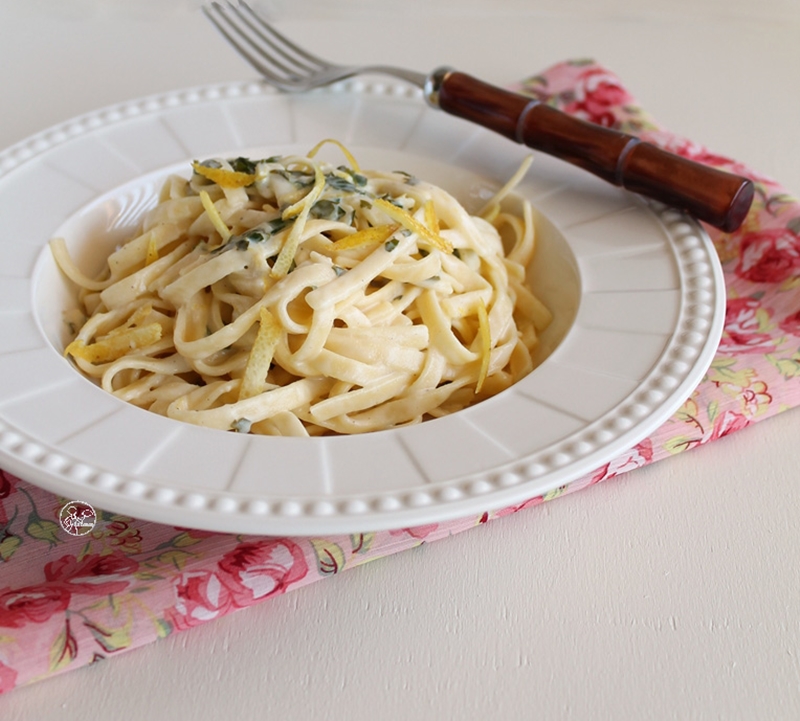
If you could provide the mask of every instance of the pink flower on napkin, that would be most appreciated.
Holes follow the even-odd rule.
[[[599,468],[591,477],[590,484],[594,484],[608,479],[634,469],[642,467],[650,462],[653,457],[653,448],[652,441],[648,438],[641,442],[624,454],[617,457],[612,461]]]
[[[102,596],[124,590],[130,583],[129,575],[138,570],[138,563],[119,551],[115,551],[107,555],[91,554],[79,561],[73,555],[66,555],[46,565],[44,570],[47,580],[61,585],[72,592]]]
[[[167,611],[167,617],[177,630],[185,630],[211,620],[228,612],[231,607],[231,596],[229,591],[216,574],[208,571],[201,570],[184,573],[175,580],[175,588],[177,599],[175,607]]]
[[[112,519],[105,522],[103,530],[100,534],[104,535],[111,545],[118,548],[120,552],[130,555],[141,552],[142,540],[142,535],[140,530],[133,519],[122,516],[117,516]]]
[[[785,317],[780,323],[780,327],[783,332],[789,333],[795,335],[800,335],[800,310]]]
[[[766,228],[745,234],[741,242],[741,252],[740,261],[734,273],[741,278],[756,283],[780,283],[795,274],[800,268],[800,239],[797,234],[788,228]]]
[[[29,623],[43,623],[49,619],[55,614],[65,611],[68,606],[71,596],[68,590],[62,587],[54,585],[40,585],[27,587],[15,590],[8,589],[0,594],[0,627],[21,628]]]
[[[222,573],[221,579],[230,592],[235,606],[242,607],[252,605],[270,596],[282,593],[292,584],[305,577],[308,572],[308,567],[301,547],[288,538],[241,542],[236,548],[225,554],[217,565]]]
[[[751,423],[744,415],[731,411],[724,411],[719,417],[715,419],[713,427],[709,437],[703,439],[703,443],[709,440],[716,440],[737,431],[745,428]]]
[[[592,66],[578,75],[577,83],[574,89],[574,101],[564,107],[565,111],[578,117],[606,127],[613,127],[616,122],[616,116],[613,111],[632,100],[630,94],[624,89],[615,75],[597,66]]]
[[[763,330],[764,317],[766,312],[759,300],[752,298],[746,297],[727,300],[724,333],[719,348],[727,352],[740,353],[763,353],[768,351],[775,345],[772,336]]]
[[[740,400],[740,405],[744,413],[746,418],[751,418],[765,413],[772,401],[772,396],[768,391],[766,384],[761,381],[757,381],[748,388],[743,389]]]

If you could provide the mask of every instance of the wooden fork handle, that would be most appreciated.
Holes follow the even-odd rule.
[[[530,98],[493,86],[463,73],[443,69],[428,100],[448,113],[486,127],[510,139],[578,166],[613,184],[678,208],[726,232],[734,231],[741,225],[750,208],[754,193],[753,183],[748,179],[685,159],[632,136],[576,118]]]

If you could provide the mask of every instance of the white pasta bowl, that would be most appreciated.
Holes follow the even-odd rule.
[[[101,508],[164,523],[237,533],[310,535],[378,530],[440,521],[514,505],[578,479],[642,440],[680,406],[708,368],[719,340],[724,312],[724,286],[714,251],[702,228],[678,212],[651,204],[550,158],[539,157],[517,191],[537,208],[537,248],[528,281],[555,316],[538,346],[535,370],[508,390],[458,413],[412,426],[352,436],[293,438],[254,436],[192,426],[125,404],[82,376],[62,354],[68,340],[62,314],[75,304],[75,288],[60,274],[46,245],[50,237],[63,236],[78,265],[88,274],[98,271],[111,249],[131,236],[140,214],[154,203],[162,182],[170,172],[187,173],[192,158],[305,152],[324,136],[345,142],[364,168],[406,170],[451,192],[472,211],[513,173],[526,151],[503,139],[425,108],[415,92],[396,85],[366,85],[355,82],[302,96],[282,96],[253,83],[203,88],[128,103],[80,118],[40,134],[0,155],[0,208],[8,219],[0,233],[0,296],[7,300],[0,322],[0,466],[65,497],[84,500]],[[24,192],[49,183],[60,195],[48,212],[33,218]]]

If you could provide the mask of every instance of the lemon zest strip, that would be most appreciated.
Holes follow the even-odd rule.
[[[252,184],[256,179],[256,175],[222,168],[215,168],[204,166],[196,161],[191,164],[195,172],[213,182],[223,188],[230,189],[245,187]]]
[[[400,228],[400,224],[386,224],[363,229],[336,241],[330,246],[330,250],[339,251],[355,248],[363,245],[384,243]]]
[[[282,327],[272,314],[262,306],[259,317],[259,329],[249,355],[239,392],[238,399],[241,401],[261,394],[264,390],[267,374],[271,365],[275,349],[280,339]]]
[[[284,220],[289,219],[297,215],[296,219],[287,237],[271,271],[271,276],[275,278],[283,277],[288,273],[300,242],[310,210],[322,193],[325,187],[325,177],[319,166],[315,164],[315,184],[312,189],[302,200],[286,209],[281,216]]]
[[[416,234],[443,252],[448,253],[452,253],[453,249],[451,244],[437,233],[433,232],[419,222],[409,213],[405,210],[381,198],[377,198],[372,205],[381,209],[391,218],[407,229]]]
[[[425,224],[432,233],[439,236],[440,232],[440,227],[438,219],[436,215],[434,204],[432,199],[429,198],[425,203],[423,208],[424,212]]]
[[[200,191],[200,198],[203,206],[212,224],[221,237],[223,242],[227,242],[231,236],[231,231],[224,222],[217,208],[206,191]]]
[[[488,314],[485,302],[481,298],[477,307],[477,311],[479,326],[479,334],[481,341],[481,363],[478,378],[475,389],[475,394],[479,393],[488,374],[491,352],[491,338]]]
[[[72,342],[66,347],[64,354],[87,361],[94,364],[110,362],[119,359],[131,351],[142,349],[159,341],[163,332],[160,323],[152,323],[145,326],[132,328],[122,333],[117,334],[87,345],[83,340],[78,339]]]
[[[330,138],[322,140],[314,146],[306,157],[313,158],[317,153],[325,144],[330,143],[336,145],[342,152],[345,156],[351,168],[356,172],[360,173],[361,171],[360,167],[357,161],[350,151],[340,142],[340,141]]]

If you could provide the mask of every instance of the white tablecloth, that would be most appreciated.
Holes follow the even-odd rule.
[[[800,453],[798,412],[789,412],[726,439],[537,508],[343,574],[142,649],[0,696],[0,718],[10,721],[33,719],[348,719],[800,719]],[[615,71],[664,126],[774,177],[793,192],[800,192],[800,4],[795,0],[561,0],[427,1],[279,1],[261,4],[289,35],[340,61],[379,61],[427,70],[445,63],[503,85],[566,58],[593,57]],[[0,5],[0,147],[7,146],[57,122],[114,102],[182,87],[254,76],[188,0],[5,0]]]

